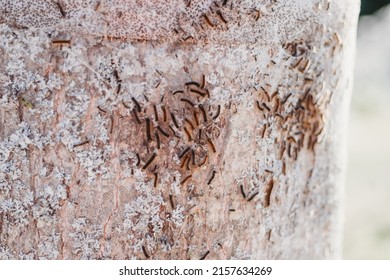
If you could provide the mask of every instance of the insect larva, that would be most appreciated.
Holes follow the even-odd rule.
[[[297,144],[298,144],[297,148],[299,152],[301,149],[302,147],[303,149],[303,142],[302,138],[299,138]]]
[[[133,101],[138,112],[141,112],[141,107],[137,100],[134,98],[132,98],[132,102]]]
[[[149,259],[150,257],[146,250],[145,246],[142,245],[142,250],[146,258]]]
[[[195,154],[194,150],[191,150],[191,152],[192,164],[195,165]]]
[[[145,164],[142,169],[146,169],[154,160],[157,155],[156,153],[153,153],[151,157],[149,159]]]
[[[307,99],[306,100],[306,107],[310,108],[310,105],[314,105],[313,96],[312,95],[308,95]]]
[[[190,155],[187,159],[186,169],[189,170],[190,170],[191,157]]]
[[[133,113],[138,124],[141,124],[141,122],[135,109],[134,108]]]
[[[188,147],[179,155],[179,159],[183,158],[183,157],[190,149],[190,147]]]
[[[156,69],[154,70],[161,76],[162,76],[161,72]]]
[[[111,125],[110,128],[110,134],[114,133],[113,132],[114,124],[114,117],[112,116],[110,116]]]
[[[52,40],[52,44],[70,44],[71,42],[71,40]]]
[[[282,167],[282,171],[283,175],[286,175],[286,166],[285,162],[283,162]]]
[[[115,69],[113,72],[113,74],[115,78],[115,79],[118,83],[120,80],[119,75],[117,70]]]
[[[160,138],[157,131],[155,131],[154,135],[155,133],[155,137],[157,142],[157,149],[160,149],[161,148],[160,143]]]
[[[190,35],[191,36],[188,36],[182,39],[185,41],[189,40],[190,39],[194,39],[194,37]]]
[[[126,105],[125,102],[122,101],[123,106],[128,109],[131,109],[130,106]]]
[[[174,136],[175,137],[180,138],[176,133],[174,129],[173,129],[171,125],[168,126],[172,132]]]
[[[279,158],[282,159],[284,153],[286,149],[285,145],[283,143],[283,146],[281,150]]]
[[[307,148],[310,149],[311,148],[312,140],[312,136],[310,136],[308,137],[308,141]]]
[[[322,127],[316,134],[315,132],[315,136],[319,136],[322,132],[324,128],[324,126],[322,126]]]
[[[206,14],[201,15],[203,16],[209,26],[214,27],[214,25],[207,16]]]
[[[304,80],[306,82],[313,82],[313,80],[314,79],[310,78],[305,77]]]
[[[96,12],[99,8],[101,3],[99,2],[101,1],[98,1],[96,7],[95,6],[95,10]]]
[[[304,97],[303,95],[302,100],[305,100],[307,97],[311,89],[312,88],[308,88],[305,92]]]
[[[286,103],[286,102],[292,94],[293,93],[289,93],[283,100],[281,103],[283,104]]]
[[[107,113],[108,112],[104,110],[99,106],[97,106],[98,110],[103,113]]]
[[[261,14],[259,10],[254,9],[255,13],[256,11],[255,21],[258,21],[259,19]]]
[[[116,93],[116,94],[120,94],[119,93],[121,89],[121,82],[118,82]]]
[[[192,139],[190,132],[188,131],[186,127],[184,127],[184,130],[188,138],[188,141],[191,141]]]
[[[158,187],[157,186],[158,180],[158,174],[155,172],[153,173],[154,177],[154,188]]]
[[[269,207],[270,205],[270,200],[272,191],[274,184],[274,182],[272,178],[270,182],[268,185],[265,190],[265,196],[264,207]]]
[[[140,157],[138,153],[136,153],[137,161],[136,166],[139,166],[141,161],[140,158]]]
[[[254,197],[260,193],[257,191],[255,192],[250,196],[249,196],[247,200],[248,202],[252,200],[253,200]]]
[[[153,107],[154,111],[155,119],[157,122],[159,121],[157,109],[156,105],[154,103]]]
[[[150,119],[148,118],[146,118],[146,131],[147,141],[151,141],[151,137],[150,128],[151,130],[150,125]]]
[[[193,129],[194,131],[194,126],[191,122],[191,121],[186,118],[183,120],[190,125],[192,131]]]
[[[262,104],[264,108],[265,107],[266,110],[269,111],[270,111],[270,109],[267,105],[267,104],[263,102]]]
[[[280,106],[280,101],[278,98],[276,101],[276,104],[274,108],[273,107],[273,112],[279,111],[278,110]]]
[[[240,189],[242,197],[245,199],[246,199],[246,195],[244,191],[243,185],[240,185]]]
[[[185,83],[185,86],[191,86],[192,85],[197,87],[200,88],[200,84],[196,82],[192,81],[190,82]]]
[[[295,110],[300,110],[305,111],[305,108],[302,106],[301,101],[302,100],[298,100],[298,102],[295,108]]]
[[[219,9],[216,13],[225,24],[227,24],[227,22],[225,18],[223,16],[220,10]]]
[[[298,147],[295,147],[295,148],[294,152],[295,150],[294,155],[294,160],[296,161],[298,157]],[[314,150],[314,146],[313,144],[313,148]],[[316,143],[315,141],[314,144]]]
[[[162,108],[163,114],[163,119],[165,123],[167,120],[167,114],[165,106],[160,107]]]
[[[55,2],[59,9],[62,16],[62,17],[66,17],[66,14],[62,6],[58,0],[57,2]]]
[[[199,260],[205,260],[205,259],[210,252],[211,251],[207,251]]]
[[[216,172],[214,169],[213,171],[210,179],[208,180],[207,185],[210,185],[213,180],[215,176]]]
[[[260,88],[261,88],[264,94],[267,99],[268,102],[272,101],[271,100],[270,95],[269,97],[268,92],[264,89],[265,88],[261,86]]]
[[[306,72],[311,64],[311,61],[308,59],[306,59],[306,61],[304,65],[301,67],[297,69],[302,73]]]
[[[292,147],[291,143],[289,143],[287,149],[288,156],[291,158],[291,145]]]
[[[161,134],[168,138],[170,136],[168,132],[164,131],[160,126],[157,126],[157,128],[160,132]]]
[[[183,168],[186,164],[187,161],[189,157],[189,155],[186,155],[182,161],[180,167],[181,168]]]
[[[331,1],[328,1],[327,4],[327,8],[326,6],[325,10],[329,10],[331,3]]]
[[[265,134],[265,133],[267,129],[268,124],[264,124],[264,126],[261,137],[264,138]]]
[[[193,114],[195,121],[196,126],[199,126],[199,120],[197,115],[197,111],[193,111]]]
[[[276,113],[275,116],[276,117],[281,118],[279,119],[284,120],[283,116],[279,113]]]
[[[193,107],[196,105],[190,100],[186,98],[181,98],[180,100],[187,103]]]
[[[149,102],[149,98],[144,94],[143,95],[144,99],[148,102]]]
[[[272,173],[273,175],[273,171],[272,171],[268,169],[263,170],[268,173]]]
[[[156,163],[153,168],[150,170],[152,174],[153,173],[157,170],[158,165]]]
[[[312,140],[312,141],[310,149],[313,151],[314,151],[314,149],[318,139],[316,139],[318,138],[314,136]]]
[[[303,58],[303,57],[299,59],[296,63],[291,65],[290,69],[295,69],[299,64],[300,66],[301,61],[302,63]]]
[[[266,234],[268,242],[269,240],[270,242],[272,230],[268,230]]]
[[[206,162],[208,158],[208,156],[206,155],[203,161],[199,164],[198,163],[198,167],[199,167],[203,166]]]
[[[207,123],[207,115],[203,105],[201,104],[200,103],[199,107],[202,112],[203,118],[205,123],[206,121]]]
[[[198,139],[201,140],[202,136],[202,129],[199,129],[198,135],[199,135]]]
[[[210,93],[208,89],[205,89],[207,95],[210,99]]]
[[[191,175],[188,176],[181,181],[180,184],[183,184],[187,181],[193,176]]]
[[[189,211],[196,207],[196,204],[193,205],[189,207],[183,211],[183,214],[185,214],[189,213]]]
[[[287,140],[291,141],[295,143],[296,143],[296,141],[294,137],[290,136],[286,138],[288,139]]]
[[[220,114],[220,111],[221,107],[222,106],[218,105],[217,109],[218,107],[216,115],[211,119],[216,120]]]
[[[178,127],[179,129],[179,126],[175,117],[173,113],[171,111],[170,116],[171,114],[171,118],[173,122],[177,129]]]
[[[263,111],[263,109],[260,104],[259,101],[256,101],[257,106],[260,111]]]
[[[203,73],[202,76],[200,87],[202,90],[204,88],[206,84],[205,76]]]
[[[230,212],[235,212],[237,210],[233,209],[229,209]]]
[[[172,195],[170,193],[169,198],[170,204],[172,209],[175,209],[175,207]]]
[[[215,147],[211,139],[209,138],[208,137],[207,141],[210,145],[212,149],[213,153],[217,152],[216,151]]]
[[[203,97],[206,95],[206,94],[202,92],[195,89],[190,89],[190,92],[193,92]]]
[[[86,141],[76,144],[73,145],[73,148],[77,147],[82,146],[89,143],[89,140],[86,140]]]
[[[172,93],[172,95],[174,95],[178,93],[184,93],[184,91],[180,90],[178,90]]]

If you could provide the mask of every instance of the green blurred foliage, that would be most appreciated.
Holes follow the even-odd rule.
[[[361,15],[365,15],[373,13],[382,7],[388,4],[390,4],[390,0],[361,0]]]

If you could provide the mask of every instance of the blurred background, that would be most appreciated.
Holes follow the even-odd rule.
[[[361,0],[361,16],[371,14],[375,12],[384,6],[385,6],[388,4],[390,4],[390,0]]]
[[[390,106],[390,4],[390,0],[362,0],[357,39],[357,50],[355,66],[355,80],[349,124],[348,162],[347,183],[345,196],[346,202],[345,214],[344,259],[390,259]]]

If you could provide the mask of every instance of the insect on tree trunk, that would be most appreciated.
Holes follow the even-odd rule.
[[[345,124],[350,94],[356,28],[359,1],[297,0],[233,0],[69,1],[1,1],[0,10],[0,214],[0,259],[250,259],[335,258],[340,256],[340,198],[343,182]]]

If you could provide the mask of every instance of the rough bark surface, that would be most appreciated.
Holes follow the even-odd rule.
[[[12,1],[0,0],[0,7],[0,200],[0,259],[248,259],[335,258],[340,252],[340,192],[342,185],[344,126],[351,85],[351,74],[358,7],[358,1],[297,0],[193,1]]]

